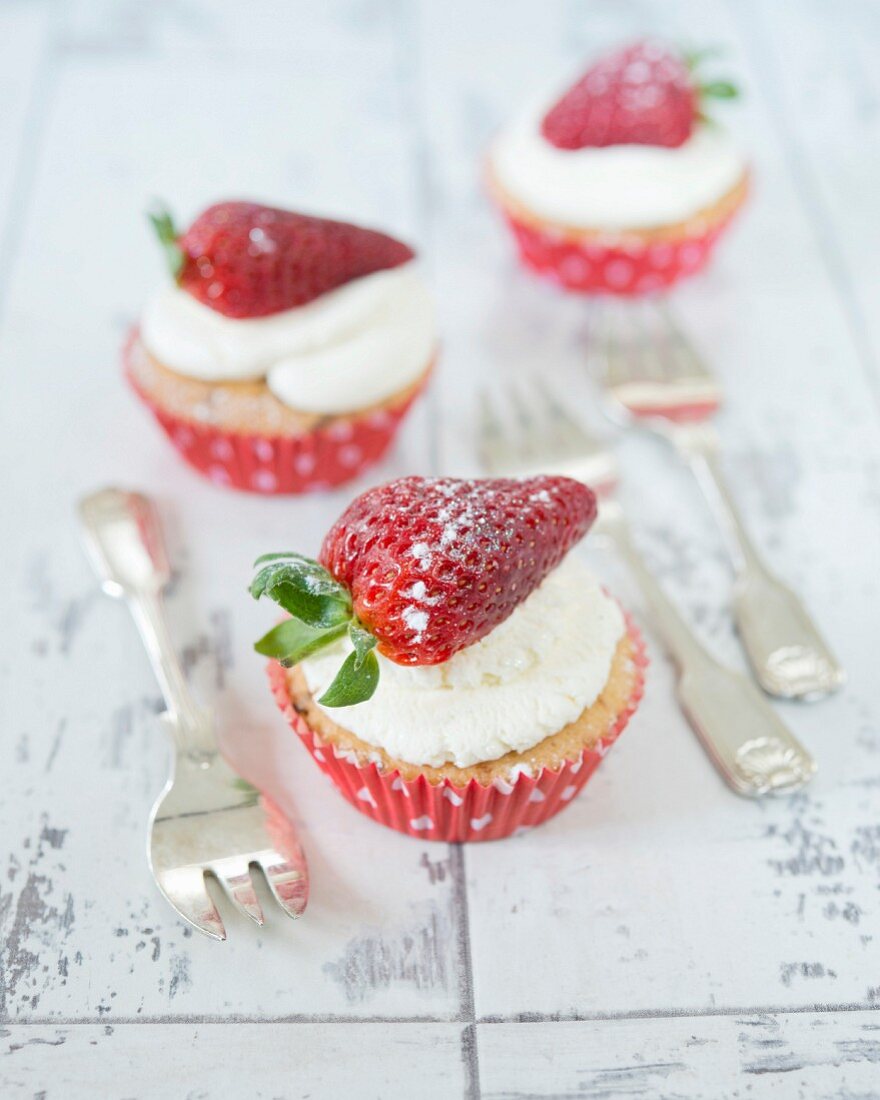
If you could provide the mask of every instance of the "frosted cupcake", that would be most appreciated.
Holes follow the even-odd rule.
[[[639,634],[585,566],[568,555],[596,518],[596,496],[581,483],[561,477],[467,481],[413,477],[392,482],[359,496],[326,535],[318,562],[295,554],[269,555],[259,561],[251,594],[270,597],[291,615],[256,644],[257,651],[271,658],[270,680],[277,703],[317,763],[354,806],[375,820],[413,836],[448,841],[495,839],[543,822],[567,805],[582,787],[634,712],[642,691],[644,658]]]
[[[744,157],[730,136],[706,116],[708,100],[735,97],[736,89],[726,81],[700,83],[696,74],[701,55],[684,56],[651,41],[635,44],[599,60],[560,97],[551,95],[530,106],[501,133],[489,154],[488,185],[515,236],[522,260],[529,268],[574,292],[637,295],[662,290],[705,266],[715,244],[746,196],[749,177]]]
[[[332,487],[352,479],[385,454],[406,411],[424,385],[437,349],[432,306],[410,247],[377,231],[244,202],[226,202],[208,208],[181,236],[166,213],[152,219],[167,254],[173,279],[152,297],[125,348],[127,376],[185,460],[219,484],[265,493],[293,493]]]

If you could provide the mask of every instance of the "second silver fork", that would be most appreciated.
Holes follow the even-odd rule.
[[[736,793],[751,797],[790,793],[807,784],[817,769],[812,757],[783,724],[760,691],[748,679],[720,665],[695,636],[652,575],[632,541],[621,505],[610,497],[616,482],[616,465],[613,455],[581,427],[542,385],[531,384],[527,399],[512,387],[508,396],[516,415],[517,431],[505,426],[504,417],[484,394],[481,412],[480,451],[484,466],[495,476],[529,476],[537,474],[564,474],[588,483],[600,496],[599,530],[608,537],[636,579],[649,606],[654,624],[679,669],[678,696],[687,718],[724,779]]]
[[[599,315],[593,351],[601,359],[602,382],[617,411],[626,415],[628,422],[649,429],[670,441],[694,472],[724,532],[734,568],[733,613],[739,636],[759,684],[771,695],[812,701],[840,688],[846,676],[799,597],[767,567],[750,538],[738,508],[726,484],[719,459],[717,434],[711,421],[722,400],[719,385],[683,333],[664,302],[607,308]]]

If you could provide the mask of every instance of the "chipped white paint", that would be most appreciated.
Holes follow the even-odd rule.
[[[480,1068],[484,1097],[538,1097],[548,1095],[595,1100],[624,1097],[640,1098],[673,1097],[678,1100],[773,1096],[774,1100],[825,1100],[876,1096],[880,1042],[875,1013],[861,1012],[836,1017],[807,1013],[778,1018],[752,1015],[705,1018],[684,1017],[668,1019],[482,1025],[479,1032]],[[552,1057],[515,1058],[511,1052],[517,1049],[552,1053]]]
[[[880,190],[876,12],[854,0],[836,6],[709,2],[505,4],[503,42],[492,0],[312,4],[286,22],[269,3],[0,3],[0,230],[0,419],[4,514],[0,542],[7,584],[0,647],[4,797],[0,802],[0,1095],[106,1095],[123,1073],[132,1096],[162,1095],[164,1063],[185,1076],[164,1093],[249,1094],[255,1048],[280,1051],[265,1095],[339,1095],[355,1079],[367,1095],[643,1095],[715,1096],[717,1080],[730,1081],[730,1094],[823,1097],[876,1094],[880,853],[880,719],[875,668],[880,546],[877,249],[867,236]],[[228,494],[183,469],[118,381],[118,350],[126,326],[161,273],[141,215],[150,196],[164,195],[185,219],[209,198],[245,194],[383,226],[423,246],[440,309],[444,352],[432,393],[407,424],[399,449],[369,481],[410,472],[474,473],[470,399],[477,387],[535,364],[601,425],[582,372],[588,306],[535,285],[511,264],[511,247],[480,189],[480,154],[521,94],[604,42],[646,29],[727,46],[724,69],[741,74],[750,94],[726,115],[755,156],[756,197],[707,277],[680,294],[680,310],[723,377],[729,403],[721,424],[731,480],[762,548],[803,593],[852,674],[846,694],[818,706],[781,709],[822,767],[814,788],[793,800],[752,805],[723,789],[673,703],[671,670],[656,646],[641,714],[565,813],[517,840],[452,849],[383,831],[335,795],[276,712],[250,644],[266,627],[265,612],[243,594],[251,560],[273,546],[314,551],[350,492],[291,502]],[[112,479],[156,493],[166,518],[177,579],[168,610],[196,688],[216,705],[229,754],[295,816],[312,864],[314,898],[304,921],[256,929],[231,916],[224,946],[187,934],[155,894],[143,860],[144,819],[165,772],[156,687],[124,612],[99,595],[71,528],[74,496]],[[725,608],[730,583],[716,533],[683,472],[649,440],[623,439],[619,451],[638,540],[673,596],[722,657],[740,660]],[[594,552],[591,563],[636,612],[635,592],[618,565]],[[524,944],[541,944],[540,966],[510,967]]]
[[[413,1058],[418,1051],[418,1096],[427,1100],[447,1100],[464,1092],[466,1078],[459,1054],[462,1024],[399,1023],[389,1034],[387,1023],[329,1025],[318,1022],[297,1024],[272,1023],[201,1026],[190,1024],[151,1024],[13,1027],[0,1033],[0,1061],[5,1100],[33,1095],[30,1082],[46,1085],[46,1098],[92,1096],[206,1097],[234,1100],[244,1097],[341,1097],[354,1095],[381,1098],[412,1094]],[[139,1081],[121,1066],[147,1068],[149,1077],[144,1092],[139,1092],[145,1073],[138,1073]],[[272,1058],[254,1056],[267,1049],[263,1044],[271,1044]],[[186,1055],[166,1056],[185,1047]]]

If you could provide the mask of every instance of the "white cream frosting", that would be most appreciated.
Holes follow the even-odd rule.
[[[419,667],[400,666],[380,656],[381,673],[377,690],[370,700],[352,707],[327,709],[329,717],[365,741],[410,764],[438,766],[448,762],[462,767],[496,759],[510,751],[523,752],[577,718],[600,694],[608,679],[613,656],[626,625],[618,604],[603,592],[592,572],[570,555],[508,618],[483,639],[439,665]],[[328,687],[351,647],[347,638],[305,660],[301,666],[311,692],[317,697]]]
[[[265,378],[270,389],[281,402],[300,411],[321,414],[339,414],[378,403],[411,384],[426,370],[434,349],[435,331],[432,301],[414,262],[356,279],[302,306],[262,318],[234,320],[214,311],[174,285],[164,287],[149,301],[141,322],[141,337],[149,352],[174,372],[204,381],[238,381]]]
[[[688,141],[676,148],[633,144],[571,150],[557,148],[541,135],[541,121],[553,99],[547,99],[528,109],[503,130],[490,153],[491,168],[502,191],[540,217],[572,227],[617,230],[649,228],[681,222],[718,201],[742,178],[747,164],[733,139],[718,126],[698,124]]]

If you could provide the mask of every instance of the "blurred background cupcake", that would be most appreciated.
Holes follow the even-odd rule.
[[[209,208],[181,235],[166,212],[151,217],[167,255],[172,279],[152,297],[125,348],[126,375],[184,459],[216,483],[263,493],[295,493],[334,487],[352,479],[385,454],[405,413],[426,382],[436,351],[433,308],[410,247],[384,233],[247,202],[224,202]]]
[[[708,114],[711,102],[736,97],[736,88],[727,81],[702,79],[701,71],[712,51],[687,55],[653,41],[640,41],[598,60],[565,93],[538,98],[503,130],[490,152],[488,174],[489,189],[515,235],[521,259],[529,268],[574,292],[637,295],[662,290],[703,267],[715,243],[747,195],[748,173],[745,159],[730,136]]]

